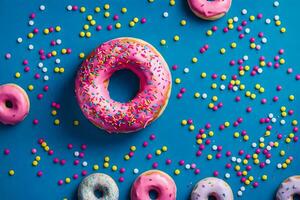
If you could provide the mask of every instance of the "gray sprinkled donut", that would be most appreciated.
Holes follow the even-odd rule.
[[[199,181],[195,186],[191,194],[191,200],[207,200],[210,198],[208,197],[213,197],[217,200],[234,200],[232,191],[230,187],[226,182],[221,179],[216,178],[212,177],[208,177]]]
[[[277,191],[276,198],[276,200],[292,200],[294,199],[294,195],[300,195],[300,175],[295,175],[297,176],[292,176],[288,178],[284,181],[281,184]]]
[[[90,175],[83,179],[79,186],[78,191],[78,199],[81,200],[118,200],[119,198],[119,190],[117,185],[113,179],[109,176],[105,174],[99,173],[95,173]],[[97,191],[101,195],[97,196]]]

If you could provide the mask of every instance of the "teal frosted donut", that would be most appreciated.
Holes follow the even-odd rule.
[[[99,173],[95,173],[90,175],[83,179],[79,186],[78,191],[78,199],[81,200],[118,200],[119,196],[119,190],[117,185],[113,179],[109,176],[105,174]],[[101,194],[97,196],[96,193]]]

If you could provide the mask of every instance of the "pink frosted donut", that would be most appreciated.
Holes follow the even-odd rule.
[[[0,122],[4,124],[13,125],[14,125],[24,120],[24,118],[28,115],[30,107],[30,102],[27,94],[22,88],[15,84],[6,84],[0,86]]]
[[[132,186],[131,191],[131,200],[151,200],[150,196],[149,195],[150,191],[154,191],[158,194],[156,200],[176,200],[176,192],[177,190],[176,185],[172,178],[167,174],[161,171],[157,170],[150,170],[141,174],[135,181]]]
[[[121,133],[133,132],[144,128],[160,116],[167,105],[171,89],[171,75],[167,64],[161,55],[154,47],[142,40],[131,38],[117,38],[104,43],[93,51],[82,64],[78,72],[75,84],[75,91],[79,105],[85,116],[95,125],[100,128],[105,130],[110,133],[114,132]],[[126,103],[121,103],[111,99],[108,90],[109,80],[113,73],[122,69],[128,69],[135,73],[140,78],[140,88],[135,98]]]
[[[199,17],[206,20],[215,20],[220,18],[224,16],[228,11],[230,9],[232,0],[215,0],[211,1],[205,0],[188,0],[188,3],[192,11]]]

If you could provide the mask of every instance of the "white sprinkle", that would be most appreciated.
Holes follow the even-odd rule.
[[[280,122],[281,125],[284,125],[286,122],[283,118]]]
[[[271,160],[270,159],[266,159],[265,162],[265,163],[269,165],[271,162]]]
[[[241,186],[240,189],[241,191],[245,191],[247,189],[243,186]]]
[[[59,64],[61,61],[58,57],[55,61],[56,64]]]
[[[239,22],[237,21],[239,20],[237,16],[235,16],[234,18],[233,16],[233,21],[235,22]]]
[[[69,11],[73,10],[72,9],[72,5],[69,5],[65,8]]]
[[[23,41],[23,40],[20,36],[18,39],[17,37],[17,42],[20,43],[24,42]]]
[[[261,41],[263,44],[267,43],[267,38],[263,37],[261,40]]]
[[[83,161],[82,164],[82,166],[86,167],[88,164],[86,161]]]
[[[139,173],[139,171],[136,167],[135,169],[134,167],[133,172],[135,174]]]
[[[269,152],[272,148],[269,144],[266,148]]]
[[[244,55],[243,58],[244,61],[246,61],[250,58],[246,55]]]
[[[270,118],[270,119],[274,117],[273,113],[269,113],[268,117]]]
[[[205,93],[203,93],[202,96],[203,99],[206,99],[207,98],[207,94]]]
[[[279,15],[275,15],[274,18],[274,20],[278,21],[280,19]]]
[[[223,90],[225,90],[226,87],[223,83],[221,86],[220,84],[220,89]]]
[[[186,164],[185,167],[186,169],[190,169],[191,167],[191,165],[190,164]]]
[[[278,1],[274,1],[273,5],[275,6],[273,7],[278,7],[279,6],[279,2]]]
[[[256,71],[260,74],[264,71],[262,70],[264,69],[260,68]]]
[[[184,73],[188,73],[189,72],[189,68],[184,68]]]
[[[239,190],[237,193],[238,196],[242,196],[243,194],[243,192]]]
[[[46,5],[40,5],[39,9],[42,11],[44,11],[46,7],[44,6]]]
[[[33,50],[34,48],[34,47],[31,43],[28,47],[29,50]]]
[[[213,145],[212,148],[212,150],[216,151],[217,149],[217,145]]]
[[[230,178],[230,174],[228,173],[226,173],[225,176],[225,178],[229,179]]]
[[[252,147],[254,148],[258,146],[257,145],[256,143],[252,143]]]
[[[49,76],[47,75],[45,75],[44,78],[45,81],[48,81],[49,80]]]
[[[249,29],[251,28],[246,28],[245,31],[246,34],[249,34],[251,30]]]
[[[265,21],[266,24],[270,24],[271,23],[271,19],[267,18]]]
[[[167,18],[169,16],[168,12],[164,12],[163,15],[163,17]]]
[[[248,14],[247,13],[247,10],[246,9],[242,9],[241,13],[244,15]]]
[[[57,39],[56,42],[59,46],[62,42],[62,40],[61,39]]]
[[[232,90],[233,88],[233,91],[237,92],[235,91],[238,91],[238,87],[237,86],[233,86]]]
[[[236,157],[232,157],[231,160],[232,162],[236,162],[237,158]]]
[[[75,151],[74,154],[75,157],[78,157],[79,156],[79,152],[77,151]]]
[[[34,24],[34,21],[33,20],[29,20],[28,24],[31,26],[35,25]]]
[[[272,123],[276,123],[277,119],[276,118],[272,118],[271,121]]]
[[[239,163],[243,162],[242,161],[241,158],[237,158],[236,162]]]
[[[278,163],[277,166],[277,168],[280,168],[278,169],[282,168],[282,164],[280,163]]]
[[[44,66],[42,62],[39,62],[38,65],[39,68],[42,68]]]
[[[42,70],[42,72],[46,73],[48,71],[47,67],[43,67]]]
[[[259,141],[262,142],[264,142],[265,139],[262,137],[260,137]]]

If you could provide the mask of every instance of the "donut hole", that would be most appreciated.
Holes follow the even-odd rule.
[[[151,200],[155,200],[158,199],[158,195],[159,196],[157,191],[153,189],[152,188],[149,192],[149,196]]]
[[[295,200],[300,200],[300,194],[294,194],[292,199]]]
[[[135,73],[130,70],[126,69],[121,69],[123,70],[119,70],[112,74],[112,75],[109,80],[108,90],[111,98],[116,101],[123,103],[129,102],[131,100],[136,96],[140,88],[140,80]]]
[[[12,101],[8,100],[6,100],[5,103],[6,108],[10,108],[9,109],[13,108],[13,104]]]
[[[101,189],[98,189],[94,190],[94,193],[95,197],[99,199],[104,197],[104,191]]]
[[[208,198],[208,200],[218,200],[218,198],[217,197],[213,195],[209,195]]]

